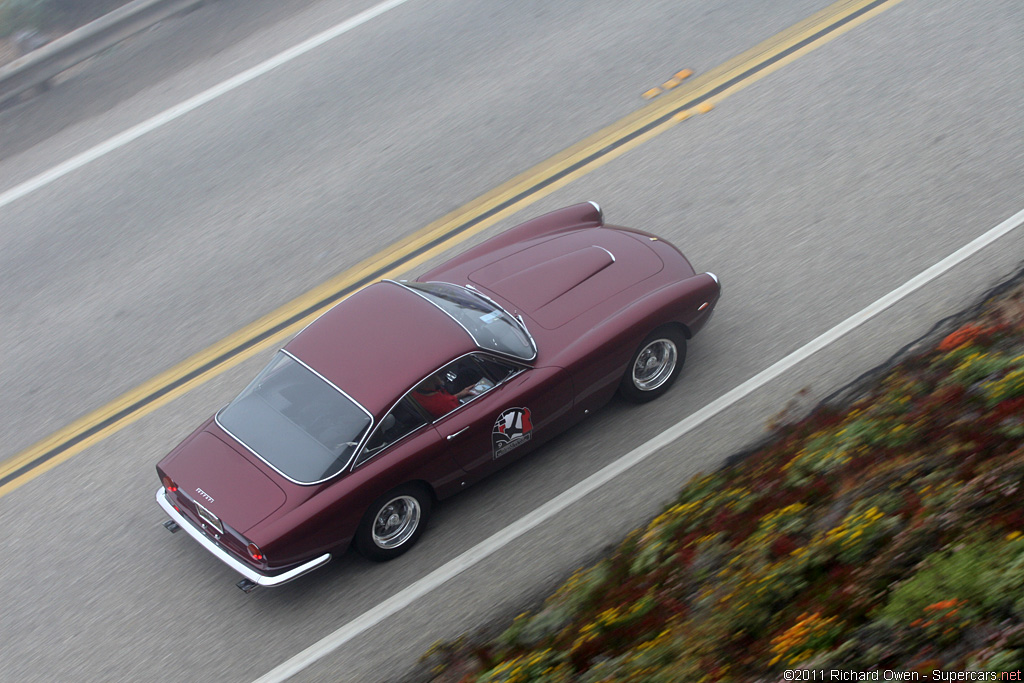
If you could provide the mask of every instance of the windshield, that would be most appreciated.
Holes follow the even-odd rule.
[[[477,292],[453,284],[438,282],[421,283],[417,282],[403,282],[402,284],[412,289],[442,309],[466,329],[479,348],[494,351],[527,361],[536,357],[536,348],[532,338],[521,321],[513,317],[493,302]]]
[[[217,421],[226,431],[286,477],[299,483],[310,484],[325,480],[344,469],[371,422],[370,414],[339,390],[287,353],[279,352],[274,359],[241,394],[218,414]]]

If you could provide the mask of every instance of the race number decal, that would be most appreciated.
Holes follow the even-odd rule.
[[[531,417],[531,411],[527,408],[511,408],[504,411],[497,419],[492,430],[492,439],[494,458],[496,459],[526,443],[531,439],[533,427]]]

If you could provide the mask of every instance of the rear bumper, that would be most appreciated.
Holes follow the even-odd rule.
[[[211,553],[245,578],[258,586],[273,587],[289,582],[326,564],[332,557],[329,552],[310,561],[279,574],[269,575],[261,573],[242,562],[220,546],[199,529],[185,516],[176,510],[167,499],[162,486],[156,491],[156,499],[161,508],[185,531]]]

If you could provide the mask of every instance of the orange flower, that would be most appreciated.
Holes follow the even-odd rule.
[[[938,351],[949,351],[969,343],[973,341],[987,331],[984,328],[976,324],[967,324],[945,337],[938,346]]]

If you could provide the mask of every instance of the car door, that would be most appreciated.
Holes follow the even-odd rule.
[[[446,444],[431,425],[429,417],[409,396],[405,396],[392,407],[376,426],[354,462],[350,480],[366,481],[375,498],[382,492],[413,479],[422,479],[431,485],[440,498],[460,489],[467,476],[447,451]]]
[[[434,426],[446,442],[451,455],[467,474],[469,481],[475,481],[520,457],[559,432],[569,420],[573,400],[571,379],[561,368],[529,368],[481,353],[475,353],[456,361],[462,363],[458,370],[468,370],[476,366],[483,378],[479,391],[452,411],[435,421]],[[452,371],[452,363],[439,373],[445,378],[461,374]],[[460,390],[457,382],[451,389]]]

